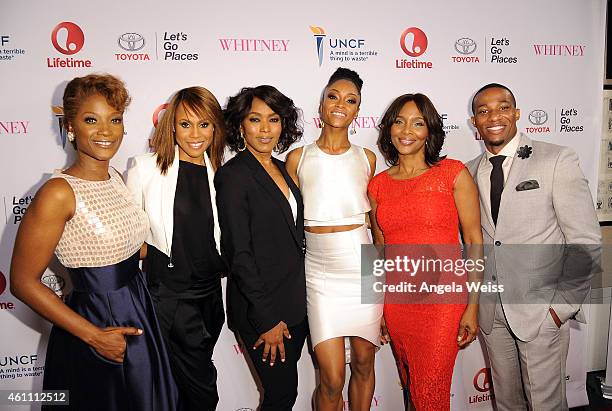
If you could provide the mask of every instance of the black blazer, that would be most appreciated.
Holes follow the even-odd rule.
[[[289,326],[297,325],[306,318],[306,291],[304,267],[304,255],[303,202],[299,189],[287,173],[283,161],[272,159],[280,170],[298,204],[297,225],[294,221],[290,206],[284,195],[255,157],[245,149],[219,169],[215,177],[222,249],[230,267],[227,289],[228,323],[231,329],[239,332],[260,335],[283,321]]]

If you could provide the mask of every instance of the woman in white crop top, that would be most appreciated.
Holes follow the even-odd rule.
[[[351,144],[348,138],[349,127],[358,114],[363,82],[357,72],[339,67],[330,78],[322,97],[319,108],[322,130],[316,142],[294,150],[287,157],[287,170],[294,180],[299,183],[304,202],[304,219],[306,242],[305,272],[306,276],[308,318],[312,343],[320,371],[320,383],[315,392],[316,409],[322,411],[339,409],[342,402],[342,392],[345,380],[345,337],[350,343],[351,371],[349,397],[352,410],[369,410],[374,390],[374,359],[376,350],[381,342],[380,327],[382,304],[361,304],[361,270],[360,245],[371,243],[367,232],[366,215],[371,209],[367,194],[367,186],[375,171],[376,157],[370,150]]]

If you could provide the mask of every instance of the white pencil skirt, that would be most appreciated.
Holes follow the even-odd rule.
[[[357,336],[365,339],[379,347],[380,325],[383,309],[383,304],[361,304],[361,244],[371,244],[365,225],[353,230],[326,234],[316,234],[305,232],[306,244],[305,272],[306,276],[308,321],[313,348],[321,342],[336,337]]]

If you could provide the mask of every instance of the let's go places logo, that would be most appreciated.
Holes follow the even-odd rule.
[[[84,46],[85,42],[85,36],[83,31],[80,26],[72,22],[62,22],[55,26],[51,33],[51,42],[56,51],[65,56],[72,56],[80,52]],[[92,67],[92,61],[89,59],[78,59],[70,57],[47,57],[47,68],[87,68]]]
[[[395,64],[395,68],[400,69],[431,69],[433,65],[431,61],[425,61],[418,58],[426,53],[428,46],[428,38],[425,32],[419,28],[415,27],[409,27],[402,32],[399,43],[400,47],[404,54],[410,58],[408,59],[404,58],[396,59]]]

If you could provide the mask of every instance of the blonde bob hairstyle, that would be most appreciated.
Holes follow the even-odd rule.
[[[175,116],[177,108],[181,106],[187,111],[191,111],[200,119],[210,120],[214,124],[213,140],[206,151],[215,170],[219,168],[223,162],[225,139],[225,125],[221,106],[213,94],[204,87],[195,86],[180,90],[172,97],[155,130],[151,144],[154,151],[157,155],[157,166],[164,175],[174,160],[176,143],[174,134],[175,124]]]

